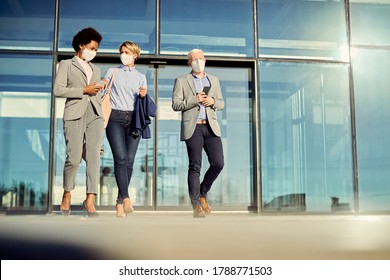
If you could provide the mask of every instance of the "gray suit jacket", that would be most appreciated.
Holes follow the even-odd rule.
[[[189,139],[194,133],[199,113],[199,105],[196,97],[197,93],[192,73],[176,78],[174,85],[172,97],[172,107],[174,111],[182,111],[181,130],[181,141]],[[222,110],[224,106],[224,102],[221,91],[219,80],[217,77],[211,75],[207,75],[210,81],[211,87],[208,95],[214,98],[215,102],[214,107],[206,107],[206,112],[208,121],[213,132],[217,136],[221,137],[221,132],[216,113],[217,110]]]
[[[56,97],[62,97],[66,98],[63,120],[73,120],[78,119],[83,116],[87,108],[88,102],[88,96],[98,115],[103,117],[101,106],[101,93],[99,92],[94,95],[83,94],[83,88],[88,85],[87,82],[87,77],[81,65],[77,60],[75,56],[72,59],[62,60],[59,65],[53,91]],[[93,71],[91,82],[99,82],[101,79],[101,73],[100,68],[90,63]]]

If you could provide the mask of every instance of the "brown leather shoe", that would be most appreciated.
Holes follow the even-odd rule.
[[[193,217],[196,218],[205,218],[205,213],[201,207],[200,205],[197,205],[193,206]]]
[[[134,211],[134,209],[131,203],[131,202],[130,198],[125,198],[127,199],[123,199],[124,211],[126,213],[130,213]]]
[[[202,208],[205,213],[205,214],[209,214],[211,213],[211,209],[207,201],[206,197],[200,197],[201,208]]]

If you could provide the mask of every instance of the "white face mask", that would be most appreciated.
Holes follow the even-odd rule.
[[[194,72],[201,73],[199,72],[204,72],[205,66],[205,61],[201,59],[197,58],[199,59],[194,60],[191,65],[192,68]]]
[[[133,55],[125,54],[127,53],[122,53],[120,56],[120,57],[122,64],[127,65],[129,65],[133,63],[134,59]]]
[[[90,50],[87,48],[85,48],[82,52],[82,56],[85,60],[89,62],[90,61],[95,57],[97,52],[95,51]]]

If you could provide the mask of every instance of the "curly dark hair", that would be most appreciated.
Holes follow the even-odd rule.
[[[99,45],[102,40],[102,37],[100,33],[93,28],[91,27],[87,27],[78,32],[73,38],[72,43],[73,48],[77,53],[80,49],[80,44],[85,45],[91,42],[92,41],[96,41]]]

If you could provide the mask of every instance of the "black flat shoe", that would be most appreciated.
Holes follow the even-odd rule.
[[[88,217],[95,218],[99,216],[98,212],[97,211],[91,212],[90,212],[87,210],[86,201],[83,202],[83,207],[85,212],[84,216],[87,215]]]

